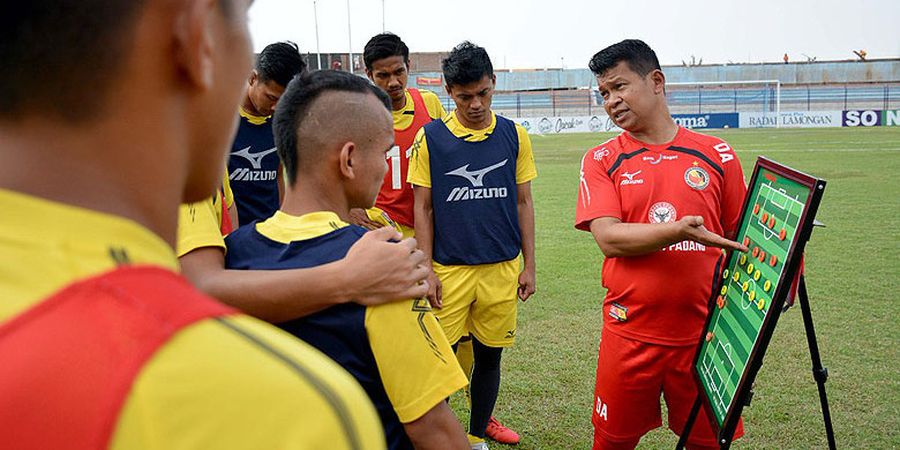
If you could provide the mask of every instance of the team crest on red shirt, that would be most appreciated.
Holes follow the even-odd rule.
[[[708,172],[704,169],[698,166],[692,166],[687,169],[684,174],[684,179],[687,185],[696,190],[703,190],[708,186],[710,179]]]
[[[677,216],[676,210],[673,205],[667,202],[657,202],[650,207],[650,210],[648,215],[650,223],[670,223],[675,221]]]

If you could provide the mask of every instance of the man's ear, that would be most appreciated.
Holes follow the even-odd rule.
[[[216,43],[213,34],[215,15],[219,14],[217,0],[187,0],[180,2],[176,2],[176,15],[173,25],[173,33],[176,63],[181,72],[185,74],[187,80],[194,86],[204,90],[208,89],[214,82],[214,50]]]
[[[656,69],[649,74],[650,80],[653,84],[654,93],[658,95],[665,94],[665,74],[660,70]]]
[[[339,155],[339,163],[342,176],[348,179],[355,179],[355,172],[354,165],[357,159],[359,151],[353,142],[346,142],[341,148]]]
[[[251,87],[252,86],[259,80],[259,74],[257,70],[253,69],[248,79],[248,83]]]

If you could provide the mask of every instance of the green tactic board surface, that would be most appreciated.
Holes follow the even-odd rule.
[[[752,179],[736,239],[750,249],[749,253],[732,252],[723,271],[718,291],[714,293],[714,300],[694,367],[696,377],[708,401],[707,411],[712,411],[715,421],[721,429],[736,397],[760,337],[764,322],[776,308],[780,308],[783,301],[774,302],[776,290],[782,280],[788,285],[792,278],[785,270],[789,254],[798,235],[807,202],[814,187],[805,185],[778,173],[758,165]]]

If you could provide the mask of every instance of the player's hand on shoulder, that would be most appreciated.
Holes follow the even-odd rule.
[[[527,268],[520,273],[518,280],[518,297],[524,302],[528,300],[536,291],[536,279],[535,270]]]
[[[372,221],[364,209],[354,208],[349,210],[349,219],[350,223],[363,227],[369,230],[374,230],[383,227],[384,225],[378,222]]]
[[[351,296],[357,302],[368,306],[382,304],[392,301],[423,297],[429,292],[429,285],[426,279],[431,271],[425,264],[425,255],[418,249],[415,239],[410,238],[397,242],[403,236],[391,227],[384,227],[367,233],[350,248],[343,262],[347,269],[354,272],[354,285],[350,286]]]
[[[704,225],[704,220],[702,216],[685,216],[678,221],[678,223],[681,237],[685,240],[691,240],[705,245],[744,252],[748,252],[748,248],[742,244],[725,238],[709,231]]]

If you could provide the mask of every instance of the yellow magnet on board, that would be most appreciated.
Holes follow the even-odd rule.
[[[771,284],[772,285],[770,280],[767,280],[764,284],[764,289],[767,293],[771,288]]]
[[[750,265],[749,263],[746,269],[748,274],[752,274],[754,271],[754,265],[751,263]]]
[[[749,287],[749,282],[745,280],[741,287],[743,292],[747,292]]]
[[[765,306],[765,302],[763,298],[760,298],[758,302],[757,301],[757,306],[759,310],[763,310]]]
[[[754,279],[755,280],[760,280],[761,276],[761,272],[758,268],[753,275]]]

